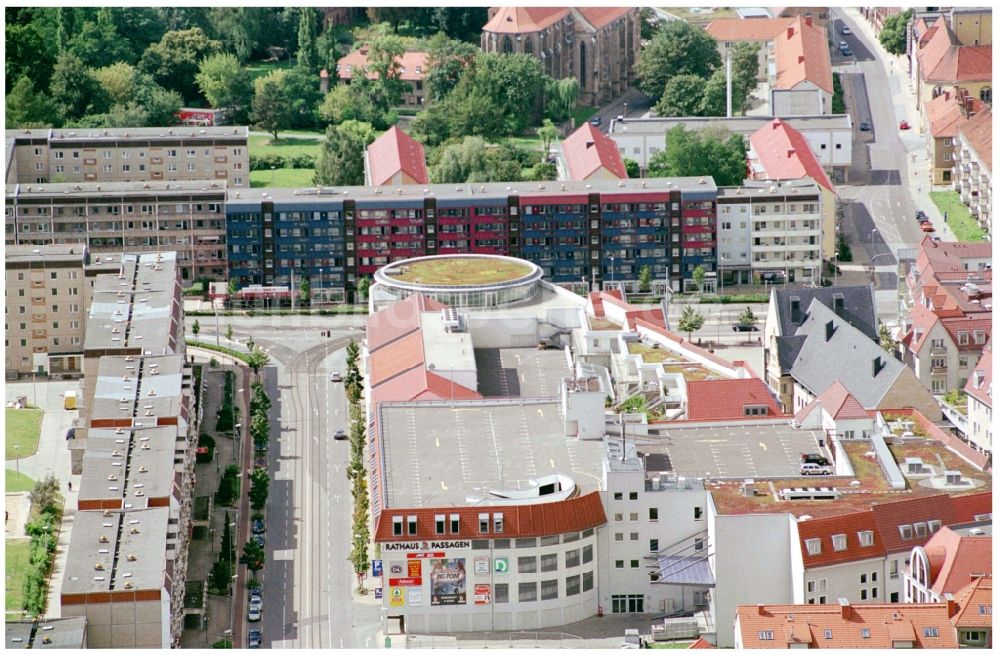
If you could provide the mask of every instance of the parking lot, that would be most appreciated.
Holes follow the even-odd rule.
[[[563,377],[570,373],[564,351],[557,349],[538,350],[534,348],[506,348],[502,349],[475,349],[479,391],[483,395],[489,397],[556,397],[559,393],[559,385]]]
[[[717,427],[667,428],[659,430],[659,437],[648,443],[643,440],[638,449],[644,454],[661,456],[649,458],[650,469],[658,470],[652,466],[668,466],[671,472],[679,476],[721,478],[785,478],[799,476],[799,460],[802,453],[820,452],[829,457],[828,450],[819,448],[819,440],[823,435],[822,431],[796,430],[786,423],[774,424],[747,423]]]

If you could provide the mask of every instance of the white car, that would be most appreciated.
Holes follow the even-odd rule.
[[[330,382],[340,382],[342,381],[342,377],[340,373],[336,371],[335,371],[331,373],[329,378]]]
[[[825,466],[810,462],[805,462],[800,464],[800,475],[833,475],[833,468],[829,466]]]
[[[251,622],[257,622],[261,620],[262,616],[262,601],[258,600],[251,600],[248,609],[247,619]]]
[[[852,33],[851,29],[850,28],[846,26],[842,28],[841,33],[843,35],[851,35]]]

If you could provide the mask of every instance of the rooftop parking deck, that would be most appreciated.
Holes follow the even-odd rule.
[[[560,381],[571,373],[567,363],[565,352],[560,349],[539,350],[535,348],[504,348],[502,349],[476,349],[475,353],[479,390],[483,396],[494,397],[553,398],[559,395]]]
[[[597,489],[602,473],[603,444],[599,441],[578,441],[564,436],[558,403],[541,400],[495,400],[486,401],[387,403],[380,406],[379,422],[383,446],[387,507],[465,506],[468,497],[482,497],[488,489],[529,489],[529,480],[557,473],[572,477],[582,493]]]

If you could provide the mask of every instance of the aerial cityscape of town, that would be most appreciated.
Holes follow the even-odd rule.
[[[399,648],[985,648],[992,645],[992,8],[980,7],[461,7],[55,6],[5,6],[5,599],[5,648]]]

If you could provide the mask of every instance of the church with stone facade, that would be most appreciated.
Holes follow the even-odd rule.
[[[637,8],[576,7],[494,7],[489,10],[489,20],[483,29],[481,48],[487,53],[527,54],[540,60],[545,74],[556,79],[575,77],[580,81],[580,105],[602,105],[622,94],[635,79],[635,68],[640,46],[640,16]]]

